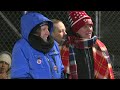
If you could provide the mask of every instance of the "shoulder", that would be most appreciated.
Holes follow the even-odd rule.
[[[59,46],[59,45],[54,39],[54,44]]]
[[[107,49],[104,43],[98,39],[96,40],[96,44],[102,51],[106,51]]]
[[[104,47],[105,45],[101,40],[97,39],[96,42],[99,46]]]
[[[54,40],[54,46],[57,48],[59,48],[59,44]]]
[[[15,42],[14,47],[19,46],[19,47],[22,46],[22,47],[27,44],[27,41],[24,39],[19,39],[19,40]]]
[[[29,46],[28,42],[27,41],[23,39],[19,39],[15,44],[13,48],[13,52],[17,52],[15,51],[18,50],[16,51],[21,50],[25,51]]]

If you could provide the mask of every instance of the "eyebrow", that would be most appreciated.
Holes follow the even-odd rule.
[[[10,65],[6,62],[4,61],[0,61],[0,63],[4,63],[5,62],[5,64]]]

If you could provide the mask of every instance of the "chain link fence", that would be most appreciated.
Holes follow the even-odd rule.
[[[119,32],[120,26],[120,22],[119,24],[120,18],[120,11],[85,11],[89,14],[88,15],[92,17],[94,24],[95,27],[94,28],[95,32],[98,36],[101,41],[104,42],[104,43],[108,49],[109,52],[112,60],[112,63],[114,71],[115,77],[116,79],[120,79],[120,51],[119,47],[120,43],[120,34],[119,36],[120,30]],[[0,11],[0,51],[6,50],[12,53],[12,49],[15,43],[20,37],[20,19],[23,14],[23,11]],[[35,11],[41,13],[50,19],[52,19],[54,18],[62,20],[63,22],[66,26],[68,29],[70,24],[69,24],[67,11]]]

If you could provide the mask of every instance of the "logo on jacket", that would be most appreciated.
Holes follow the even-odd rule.
[[[54,66],[54,70],[57,71],[57,66]]]
[[[41,58],[38,58],[37,63],[37,64],[41,64],[42,60],[39,59]]]

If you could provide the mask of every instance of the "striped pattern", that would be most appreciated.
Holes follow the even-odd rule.
[[[114,79],[114,76],[111,63],[110,60],[110,59],[107,49],[103,43],[99,40],[97,38],[96,43],[92,49],[93,50],[94,66],[94,75],[96,79]],[[70,75],[69,79],[78,79],[77,71],[77,67],[76,63],[75,54],[73,50],[74,47],[70,45],[69,44],[69,48],[68,48],[64,46],[63,47],[61,50],[61,54],[63,63],[65,67],[65,73],[71,74]],[[66,70],[68,69],[68,71]],[[66,68],[67,66],[67,69]]]
[[[69,64],[70,66],[69,61],[69,50],[65,45],[63,46],[62,46],[61,50],[62,62],[64,66],[64,72],[68,74],[70,74]]]
[[[70,11],[69,14],[69,18],[68,18],[71,24],[71,27],[77,23],[84,18],[88,18],[89,17],[86,13],[85,11]]]
[[[114,79],[114,76],[111,63],[110,61],[110,57],[109,57],[107,49],[103,43],[99,40],[97,40],[96,43],[97,46],[99,46],[97,50],[94,46],[93,49],[93,54],[95,65],[94,63],[95,71],[95,76],[96,78],[105,79],[107,78]]]

